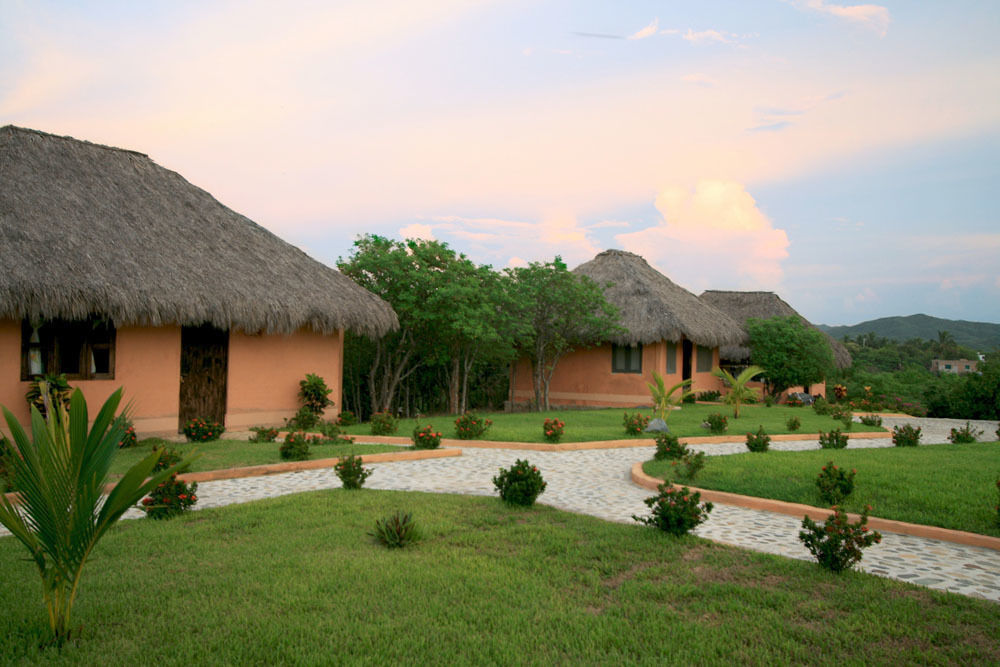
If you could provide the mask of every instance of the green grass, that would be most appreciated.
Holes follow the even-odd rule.
[[[123,521],[100,543],[87,567],[72,622],[83,627],[81,638],[59,650],[36,648],[46,625],[37,577],[22,546],[10,537],[0,538],[0,633],[3,661],[22,664],[383,664],[779,664],[946,663],[983,664],[1000,660],[1000,615],[996,603],[941,593],[853,571],[836,576],[811,563],[740,550],[691,537],[675,539],[644,527],[606,522],[541,506],[526,511],[505,507],[498,499],[398,492],[333,490],[196,512],[169,522]],[[398,509],[412,511],[424,537],[415,547],[391,551],[376,545],[368,535],[376,520]]]
[[[196,449],[201,455],[193,464],[190,471],[195,472],[284,462],[279,455],[280,442],[266,443],[251,442],[240,440],[220,440],[201,443],[173,443],[154,438],[142,440],[135,448],[119,450],[112,465],[111,474],[116,475],[124,474],[130,467],[149,454],[152,446],[165,444],[179,453],[184,453]],[[352,455],[357,455],[400,451],[399,447],[389,445],[325,444],[323,445],[310,445],[311,459],[321,459]]]
[[[577,410],[554,410],[538,413],[479,413],[484,417],[492,419],[494,424],[481,439],[493,441],[544,442],[542,425],[545,418],[558,417],[566,422],[565,434],[562,442],[585,442],[636,438],[652,439],[651,433],[628,437],[623,428],[623,414],[634,410],[613,409]],[[801,421],[800,433],[811,434],[843,427],[842,423],[827,416],[818,416],[811,408],[767,407],[761,405],[743,406],[740,419],[733,419],[731,409],[724,405],[686,404],[679,410],[673,411],[667,420],[672,432],[679,436],[703,436],[711,434],[700,425],[709,414],[718,412],[728,417],[729,422],[727,434],[743,435],[748,431],[756,431],[761,424],[768,434],[790,433],[784,424],[790,416],[797,416]],[[454,415],[423,416],[419,421],[414,419],[400,420],[397,435],[408,437],[416,426],[432,425],[447,438],[455,438]],[[342,428],[346,433],[356,435],[370,435],[370,425],[365,423]],[[855,422],[851,432],[884,431],[881,427],[868,427]],[[641,410],[642,414],[651,415],[652,410]]]
[[[898,448],[825,450],[755,453],[708,457],[706,466],[692,484],[699,487],[824,507],[814,481],[824,465],[831,460],[840,467],[857,470],[854,491],[844,504],[848,511],[859,513],[866,503],[873,507],[872,516],[999,536],[1000,528],[995,525],[996,480],[1000,474],[1000,443],[970,443]],[[669,475],[670,462],[649,461],[643,465],[646,473],[661,478]]]

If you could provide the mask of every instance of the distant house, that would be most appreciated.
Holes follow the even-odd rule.
[[[0,402],[23,421],[29,416],[24,396],[31,379],[43,373],[65,373],[73,386],[81,388],[94,411],[115,388],[123,386],[137,430],[144,434],[176,432],[192,416],[224,421],[229,429],[278,422],[296,412],[298,383],[307,373],[319,373],[333,389],[332,399],[340,404],[344,329],[379,336],[399,326],[392,307],[335,270],[316,261],[143,154],[11,126],[0,127]]]
[[[977,372],[978,362],[975,360],[962,359],[952,360],[932,359],[930,368],[931,372],[940,373],[950,373],[962,375]]]
[[[652,400],[646,383],[652,381],[654,371],[663,376],[668,387],[690,377],[693,391],[721,390],[721,382],[710,373],[719,363],[719,346],[744,344],[745,334],[740,325],[725,314],[706,304],[653,268],[640,256],[620,250],[607,250],[573,270],[577,274],[588,276],[604,288],[605,299],[621,311],[621,324],[628,332],[596,347],[574,351],[559,361],[550,385],[550,402],[555,405],[624,407],[649,405]],[[514,402],[526,403],[533,399],[530,362],[523,358],[516,366],[513,381]]]
[[[775,293],[760,291],[728,291],[710,290],[702,293],[699,298],[706,303],[724,312],[744,326],[750,318],[764,319],[793,316],[798,317],[809,326],[821,331],[810,323]],[[751,349],[744,344],[725,346],[720,351],[722,367],[737,372],[750,364]],[[823,332],[832,349],[836,366],[841,369],[851,366],[852,358],[845,346]],[[790,392],[805,391],[813,395],[826,395],[826,383],[822,382],[807,388],[797,387],[789,388]]]

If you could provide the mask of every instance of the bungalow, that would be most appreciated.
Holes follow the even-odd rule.
[[[605,298],[621,312],[620,323],[628,332],[596,347],[574,351],[559,361],[550,385],[550,402],[556,405],[630,407],[649,405],[652,400],[646,382],[652,382],[654,371],[663,376],[668,386],[691,378],[693,391],[722,390],[721,382],[710,373],[719,363],[719,346],[745,343],[745,333],[740,325],[715,308],[706,304],[653,268],[640,256],[620,250],[607,250],[574,269],[574,273],[590,277],[603,287]],[[522,358],[516,365],[513,376],[513,398],[517,404],[533,399],[530,362]]]
[[[807,325],[821,331],[810,323],[775,293],[760,291],[726,291],[710,290],[702,293],[699,298],[705,303],[718,309],[727,314],[743,327],[750,318],[764,319],[793,316],[798,317]],[[723,346],[720,351],[722,367],[736,374],[750,364],[751,351],[747,344]],[[842,369],[852,366],[852,358],[846,347],[826,333],[822,331],[831,347],[837,368]],[[786,393],[804,391],[812,395],[826,395],[826,385],[825,381],[813,385],[807,388],[797,387],[790,388]],[[752,383],[759,387],[759,383]]]
[[[201,417],[223,422],[229,429],[279,422],[297,410],[298,382],[309,372],[325,377],[335,402],[340,404],[344,329],[377,337],[399,326],[390,305],[223,204],[175,173],[157,165],[144,154],[12,126],[0,127],[0,402],[23,421],[29,416],[25,398],[31,380],[41,374],[65,373],[72,386],[81,388],[93,410],[121,385],[140,434],[175,433],[190,418]]]

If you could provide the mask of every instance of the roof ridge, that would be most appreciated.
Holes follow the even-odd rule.
[[[16,133],[33,134],[48,139],[52,139],[72,142],[106,150],[136,155],[150,160],[149,155],[135,150],[111,146],[73,137],[68,135],[58,135],[31,128],[22,127],[10,124],[0,127],[0,132],[7,131],[12,134]]]

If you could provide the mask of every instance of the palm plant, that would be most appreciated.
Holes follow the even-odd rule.
[[[764,369],[758,366],[749,366],[736,377],[727,371],[718,367],[712,370],[712,374],[722,380],[729,388],[729,392],[722,398],[725,403],[733,407],[733,417],[739,419],[740,405],[756,400],[758,395],[756,389],[748,386],[752,378],[764,372]]]
[[[0,522],[28,549],[42,579],[44,600],[54,641],[60,644],[70,636],[70,614],[80,583],[83,566],[96,544],[123,513],[176,470],[177,466],[152,474],[161,452],[156,451],[131,468],[104,498],[104,492],[109,470],[124,429],[124,418],[114,416],[122,397],[121,388],[107,398],[88,432],[88,413],[85,399],[78,389],[72,393],[69,410],[59,400],[53,401],[47,386],[43,383],[41,393],[45,402],[46,418],[35,406],[31,407],[31,438],[7,409],[3,408],[14,450],[6,463],[20,496],[17,504],[0,493]],[[189,464],[193,457],[179,464]]]
[[[665,385],[664,378],[654,371],[653,374],[654,383],[647,383],[653,399],[653,407],[657,412],[659,418],[665,422],[673,408],[681,404],[685,398],[693,394],[693,392],[682,390],[679,396],[674,397],[675,392],[691,384],[693,379],[688,379],[674,385],[668,389]]]

